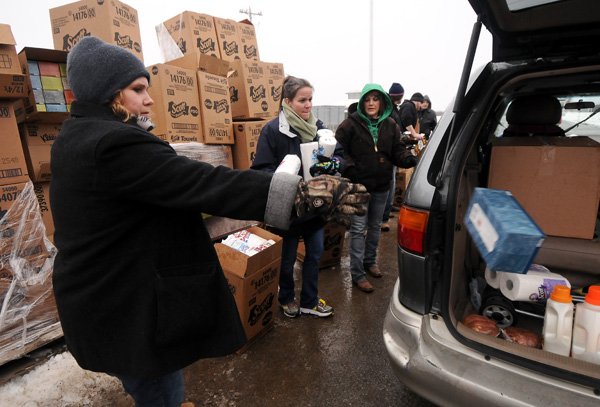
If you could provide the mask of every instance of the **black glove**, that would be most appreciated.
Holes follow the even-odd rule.
[[[310,167],[309,172],[314,177],[320,175],[334,175],[338,173],[340,168],[340,161],[338,158],[334,157],[329,158],[329,157],[321,155],[316,155],[319,162]]]
[[[403,168],[410,168],[415,167],[418,163],[418,158],[414,155],[410,154],[403,159],[400,167]]]
[[[369,199],[369,195],[363,185],[350,183],[348,179],[326,175],[321,175],[306,182],[300,181],[295,201],[296,214],[300,218],[311,218],[315,215],[323,217],[327,221],[332,220],[349,228],[351,215],[364,215],[367,209],[366,205]]]

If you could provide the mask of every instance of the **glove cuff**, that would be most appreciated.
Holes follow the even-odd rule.
[[[264,220],[266,224],[281,229],[288,230],[291,220],[290,216],[293,212],[295,198],[301,177],[297,175],[282,172],[274,174],[270,184],[269,193],[266,206]]]

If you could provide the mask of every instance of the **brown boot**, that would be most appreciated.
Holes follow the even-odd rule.
[[[354,282],[354,283],[358,289],[366,293],[370,293],[374,291],[374,288],[370,282],[365,278],[366,279],[361,280],[358,282]]]
[[[376,278],[381,278],[383,275],[376,264],[373,264],[365,266],[365,269],[367,273]]]
[[[192,402],[183,402],[181,405],[181,407],[195,407],[195,404]]]

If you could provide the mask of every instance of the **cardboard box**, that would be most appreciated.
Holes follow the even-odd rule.
[[[21,68],[15,46],[16,42],[13,36],[10,26],[6,24],[0,24],[0,98],[5,98],[16,99],[26,97],[27,91],[25,84],[25,77],[22,73]]]
[[[517,137],[513,138],[500,138],[494,141],[489,172],[488,187],[509,190],[547,235],[588,239],[593,239],[600,197],[600,144],[587,137]]]
[[[229,77],[230,96],[233,119],[261,118],[266,119],[274,116],[270,109],[269,103],[267,99],[267,81],[265,75],[265,64],[258,61],[236,61],[231,64],[232,70]]]
[[[527,272],[540,247],[543,242],[545,235],[509,191],[483,188],[475,188],[464,218],[464,222],[479,252],[489,268],[493,271],[515,272],[523,274]]]
[[[283,89],[283,84],[285,77],[283,63],[276,63],[262,62],[265,66],[265,74],[267,86],[267,94],[268,110],[271,116],[274,117],[279,113]]]
[[[25,157],[19,136],[19,132],[12,103],[5,102],[0,104],[0,146],[3,146],[0,150],[0,185],[5,185],[29,181],[27,166]]]
[[[53,218],[51,210],[50,201],[50,182],[43,182],[39,183],[34,183],[34,192],[38,201],[39,207],[40,212],[45,229],[45,236],[53,236],[55,230],[54,225]]]
[[[229,70],[228,64],[222,65],[218,58],[201,56],[199,59],[199,70],[197,72],[202,128],[205,144],[234,144],[234,139],[227,74]]]
[[[331,222],[326,224],[324,230],[324,251],[320,259],[319,268],[323,268],[332,267],[340,264],[345,238],[346,229],[344,226]],[[297,254],[297,260],[303,263],[306,253],[303,241],[301,241],[298,247]]]
[[[255,337],[263,330],[270,327],[273,323],[274,313],[277,306],[277,295],[281,260],[282,238],[258,227],[249,227],[249,231],[261,237],[274,240],[275,244],[252,256],[248,256],[221,243],[215,244],[221,265],[235,299],[238,310],[248,339]]]
[[[240,53],[242,60],[249,60],[258,61],[260,60],[258,48],[258,44],[256,36],[256,31],[254,25],[247,18],[237,23],[237,29],[241,51]]]
[[[60,68],[61,64],[65,64],[68,53],[64,51],[38,48],[25,47],[18,54],[19,59],[25,79],[27,92],[24,100],[25,116],[25,120],[29,122],[36,121],[42,121],[46,123],[62,123],[68,116],[68,108],[64,94],[64,85],[67,77],[59,76],[63,90],[44,90],[42,85],[42,73],[48,74],[43,76],[50,77],[57,75],[67,74],[65,70],[62,74]],[[43,68],[40,72],[40,66]],[[48,82],[47,78],[44,82]]]
[[[152,120],[156,126],[151,132],[169,143],[190,142],[202,142],[203,138],[201,130],[201,124],[196,71],[168,64],[157,64],[148,68],[151,78],[151,85],[148,92],[154,101]]]
[[[226,61],[232,61],[241,60],[240,42],[240,38],[238,34],[238,24],[235,20],[213,17],[216,31],[219,50],[220,54],[220,58]]]
[[[20,133],[30,178],[34,182],[51,181],[50,159],[51,147],[58,135],[61,129],[61,125],[57,124],[36,122],[22,124],[20,127]]]
[[[259,137],[263,127],[265,126],[268,121],[266,120],[253,120],[251,121],[237,121],[233,123],[235,143],[232,147],[234,168],[239,169],[249,169],[253,162],[256,152]]]
[[[82,38],[86,36],[95,36],[109,43],[128,49],[143,62],[143,56],[142,45],[137,10],[130,6],[117,0],[104,1],[92,0],[84,0],[49,9],[54,45],[54,49],[68,51]]]
[[[167,57],[176,54],[171,48],[176,46],[179,51],[185,55],[192,52],[198,55],[206,55],[220,58],[220,52],[218,46],[218,41],[213,17],[209,15],[197,13],[189,11],[184,12],[165,21],[156,27],[159,46],[166,61],[174,58]]]

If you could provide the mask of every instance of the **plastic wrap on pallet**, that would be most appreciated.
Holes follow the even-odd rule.
[[[191,159],[208,163],[214,166],[222,165],[228,167],[232,166],[231,162],[232,158],[230,146],[225,145],[207,144],[195,142],[187,142],[185,143],[173,143],[171,145],[179,155],[185,156]]]
[[[52,290],[51,277],[56,250],[53,244],[47,239],[33,184],[29,181],[11,206],[0,219],[0,364],[23,356],[18,351],[35,342],[41,337],[55,331],[62,333]]]

